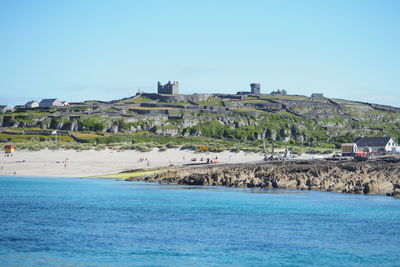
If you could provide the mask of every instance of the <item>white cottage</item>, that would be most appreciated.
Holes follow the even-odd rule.
[[[39,106],[40,107],[59,107],[63,106],[62,102],[58,99],[44,99],[40,101]]]
[[[12,112],[13,110],[13,108],[12,108],[7,105],[0,105],[0,113]]]
[[[391,152],[397,145],[392,137],[364,137],[359,139],[356,142],[358,150],[359,151],[363,151],[367,150],[371,151],[375,150],[378,151],[382,151]]]
[[[39,107],[39,102],[33,100],[28,102],[25,104],[26,109],[27,108],[34,108]]]

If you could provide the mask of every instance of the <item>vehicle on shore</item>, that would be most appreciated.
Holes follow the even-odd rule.
[[[363,152],[359,152],[354,155],[354,160],[359,161],[367,161],[369,159],[369,155],[366,153]]]

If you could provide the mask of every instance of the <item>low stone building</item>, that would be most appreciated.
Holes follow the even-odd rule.
[[[324,98],[324,95],[321,93],[312,93],[311,96],[313,98]]]
[[[189,102],[187,101],[198,102],[207,101],[208,99],[211,95],[209,94],[202,94],[182,95],[183,94],[177,95],[163,95],[152,93],[141,93],[141,96],[151,98],[149,99],[155,100],[159,100],[162,102]]]

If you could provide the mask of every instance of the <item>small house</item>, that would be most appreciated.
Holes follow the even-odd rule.
[[[0,113],[12,112],[13,110],[13,108],[12,108],[7,105],[0,105]]]
[[[359,151],[374,151],[387,152],[391,152],[397,145],[393,139],[394,138],[388,137],[362,137],[364,138],[359,138],[356,142]]]
[[[27,102],[25,105],[26,108],[34,108],[39,107],[39,102],[35,101],[32,100],[32,101]]]
[[[66,106],[70,106],[70,104],[66,101],[60,102],[63,104],[61,105],[65,107]]]
[[[59,107],[63,106],[62,102],[58,99],[44,99],[40,101],[39,106],[40,107]]]
[[[357,152],[357,144],[355,143],[343,143],[341,146],[342,156],[351,156],[356,154]]]
[[[323,94],[321,93],[312,93],[311,96],[312,98],[316,98],[319,99],[324,98]]]

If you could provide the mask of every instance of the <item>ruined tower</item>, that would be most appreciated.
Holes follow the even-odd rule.
[[[260,95],[260,84],[258,83],[252,83],[250,84],[251,90],[251,94]]]
[[[171,83],[171,81],[164,85],[162,85],[160,81],[158,81],[157,88],[158,95],[159,94],[179,94],[179,83],[176,81],[175,81]]]

